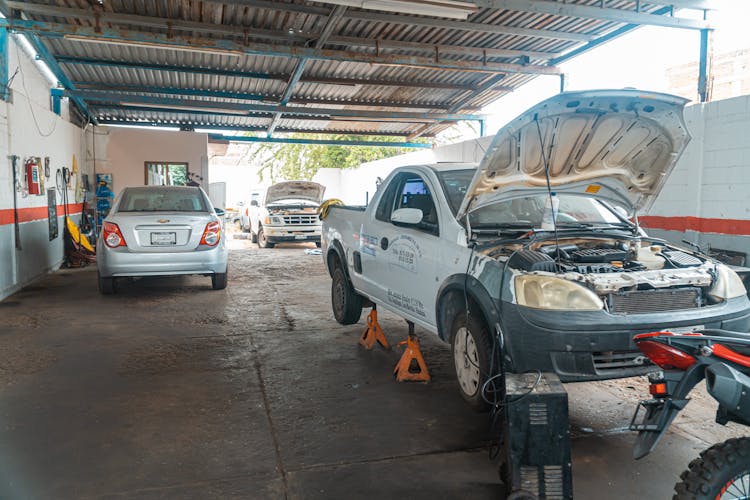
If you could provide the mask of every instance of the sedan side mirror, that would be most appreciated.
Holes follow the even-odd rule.
[[[250,206],[258,207],[259,205],[259,204],[257,200],[253,200],[250,202]]]
[[[391,216],[391,222],[397,225],[415,225],[421,223],[423,218],[423,213],[421,209],[411,208],[402,208],[394,211]]]
[[[216,215],[220,217],[226,216],[225,215],[225,210],[224,210],[220,208],[215,208],[214,210]]]

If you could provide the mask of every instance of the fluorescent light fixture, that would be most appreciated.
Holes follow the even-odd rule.
[[[122,128],[141,129],[150,130],[173,131],[180,131],[180,127],[159,126],[145,125],[140,125],[135,122],[132,125],[128,124],[105,124],[105,126],[110,127]]]
[[[315,0],[323,3],[355,7],[367,10],[373,10],[430,16],[465,20],[470,14],[479,11],[475,3],[453,0]]]
[[[57,77],[50,69],[45,62],[41,59],[33,46],[26,37],[25,35],[18,33],[14,35],[16,41],[22,48],[28,57],[34,62],[38,69],[49,82],[51,87],[57,87],[59,83],[59,79]]]
[[[106,38],[96,38],[77,35],[64,35],[65,39],[88,43],[117,45],[167,50],[171,51],[194,52],[236,57],[244,56],[243,52],[236,50],[202,47],[190,47],[176,46],[158,43],[117,40]]]

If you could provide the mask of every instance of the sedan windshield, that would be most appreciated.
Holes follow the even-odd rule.
[[[538,228],[541,224],[548,196],[547,194],[535,194],[529,196],[502,201],[470,212],[469,219],[472,228],[493,227]],[[559,194],[559,209],[556,220],[558,227],[578,227],[624,225],[623,221],[606,206],[594,198],[584,196]],[[456,170],[438,173],[453,213],[456,214],[476,170]]]
[[[155,212],[159,211],[180,212],[208,212],[202,192],[197,188],[185,187],[144,187],[142,188],[126,188],[122,194],[122,198],[118,206],[118,212]]]

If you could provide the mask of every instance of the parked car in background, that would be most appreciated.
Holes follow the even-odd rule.
[[[324,196],[325,187],[318,183],[306,181],[290,181],[275,184],[263,191],[253,191],[241,214],[240,223],[243,231],[251,233],[251,240],[258,243],[260,248],[273,248],[278,242],[314,242],[320,247],[321,222],[316,212]]]
[[[214,208],[205,192],[199,187],[150,186],[125,188],[116,199],[109,215],[105,218],[97,245],[97,259],[99,291],[104,294],[113,294],[116,290],[116,279],[123,277],[190,275],[202,275],[211,277],[213,289],[223,289],[227,286],[228,252],[224,236],[223,211]]]
[[[729,267],[701,253],[677,247],[649,236],[627,217],[649,208],[690,139],[683,118],[684,98],[634,90],[567,92],[542,102],[500,130],[479,165],[455,164],[420,165],[396,168],[384,182],[368,207],[331,206],[323,226],[323,255],[332,280],[332,310],[339,324],[357,323],[364,303],[373,302],[419,325],[451,344],[461,394],[476,408],[484,406],[482,389],[500,358],[509,372],[554,371],[566,382],[628,377],[659,370],[635,348],[633,336],[662,329],[674,332],[716,328],[746,332],[750,329],[750,302],[740,278]]]

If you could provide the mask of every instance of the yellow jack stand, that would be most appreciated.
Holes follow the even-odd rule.
[[[429,382],[431,378],[420,349],[418,339],[414,333],[414,324],[408,321],[409,329],[409,333],[406,341],[402,341],[397,345],[406,345],[405,351],[394,370],[394,375],[398,382],[409,381],[414,381]],[[416,370],[412,370],[412,361],[416,362]]]
[[[390,350],[390,346],[387,339],[384,335],[382,330],[377,320],[377,310],[376,305],[373,305],[372,309],[367,318],[367,328],[361,337],[359,342],[365,349],[370,350],[378,343],[386,350]]]

